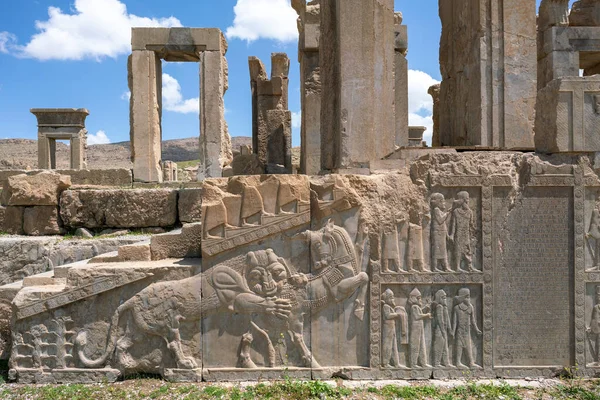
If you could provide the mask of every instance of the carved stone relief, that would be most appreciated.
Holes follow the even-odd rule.
[[[382,330],[381,337],[382,359],[381,368],[402,369],[481,369],[482,361],[482,305],[482,293],[480,285],[427,285],[391,284],[382,286]]]

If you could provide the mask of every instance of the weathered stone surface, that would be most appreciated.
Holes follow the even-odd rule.
[[[289,59],[285,53],[273,53],[271,59],[272,64],[270,80],[266,74],[265,67],[257,57],[249,57],[249,65],[251,81],[253,116],[253,150],[261,164],[266,167],[261,173],[267,172],[271,169],[276,168],[281,170],[277,173],[292,173],[291,113],[288,109],[288,79],[290,63]]]
[[[198,52],[207,51],[217,51],[221,50],[223,38],[221,31],[215,28],[151,28],[132,28],[132,50],[148,50],[156,52],[168,61],[190,61],[189,58],[181,60],[171,58],[184,56],[191,57],[197,57]]]
[[[84,228],[78,228],[75,232],[74,236],[79,237],[86,239],[90,239],[93,238],[93,234],[88,230]]]
[[[394,2],[390,0],[348,0],[343,2],[335,0],[322,0],[320,4],[321,18],[321,36],[329,40],[320,40],[320,73],[322,85],[321,112],[321,169],[326,171],[362,167],[370,161],[381,159],[394,151],[396,142],[394,94]],[[362,94],[356,97],[357,89]]]
[[[63,233],[62,224],[59,214],[59,210],[57,206],[39,206],[35,207],[25,207],[23,221],[23,229],[25,234],[31,236],[59,235]]]
[[[433,113],[432,117],[433,121],[432,144],[433,147],[441,147],[440,130],[440,97],[441,85],[437,84],[432,86],[428,90],[428,94],[432,95],[433,103]]]
[[[408,89],[408,62],[406,58],[408,47],[408,33],[407,26],[402,24],[403,16],[398,11],[395,15],[394,27],[395,41],[395,126],[396,136],[395,145],[400,147],[409,145],[409,134]]]
[[[177,190],[156,189],[154,190],[91,190],[67,191],[61,196],[60,209],[62,219],[66,227],[74,228],[81,227],[96,229],[97,228],[133,228],[156,227],[167,227],[174,226],[177,220]]]
[[[256,175],[263,174],[266,169],[265,165],[261,162],[258,155],[254,154],[247,155],[241,155],[234,157],[233,161],[231,165],[232,169],[232,172],[230,176],[251,175]]]
[[[494,0],[454,1],[439,0],[439,11],[442,24],[442,34],[440,46],[440,64],[442,76],[440,99],[440,141],[442,146],[487,146],[506,149],[521,148],[533,148],[533,130],[536,99],[536,3],[532,0]]]
[[[128,63],[128,81],[131,94],[130,103],[130,135],[132,160],[134,165],[133,173],[135,181],[148,182],[162,182],[163,178],[160,162],[161,158],[161,151],[162,129],[161,125],[162,107],[161,91],[162,83],[162,67],[160,58],[155,52],[146,50],[135,50],[129,58]]]
[[[201,214],[202,206],[201,202],[202,198],[202,189],[198,188],[199,189],[183,189],[179,191],[178,202],[178,209],[179,221],[183,223],[188,223],[201,222]]]
[[[4,285],[19,281],[27,277],[49,271],[56,267],[91,258],[95,256],[117,250],[119,246],[138,242],[146,237],[135,236],[126,238],[86,240],[65,240],[55,237],[42,237],[0,238],[0,285]]]
[[[3,232],[11,234],[20,235],[24,234],[23,226],[24,220],[24,212],[25,208],[23,207],[10,206],[5,208],[4,218],[3,223]]]
[[[57,174],[70,176],[72,185],[107,186],[131,186],[133,181],[132,171],[128,169],[91,170],[54,170]],[[25,170],[2,170],[0,173],[0,181],[2,185],[12,176],[25,174],[32,175],[41,172],[41,170],[35,170],[31,171]]]
[[[160,235],[153,236],[150,244],[150,248],[152,260],[158,260],[172,258],[199,258],[201,254],[202,223],[193,223],[191,224],[186,224],[179,230]]]
[[[600,129],[600,96],[598,92],[600,85],[600,77],[595,75],[590,77],[567,77],[553,81],[538,93],[536,124],[535,129],[536,134],[535,140],[537,151],[548,153],[565,152],[595,152],[600,151],[600,139],[597,134]]]
[[[31,113],[36,116],[38,123],[38,168],[43,169],[56,169],[56,140],[70,140],[70,166],[72,170],[78,170],[87,168],[86,159],[86,153],[87,131],[85,128],[85,121],[90,112],[85,109],[31,109]]]
[[[231,140],[225,118],[224,96],[228,88],[228,65],[225,56],[227,48],[225,44],[220,51],[206,51],[201,54],[201,61],[200,85],[201,89],[200,100],[201,129],[200,142],[200,166],[198,172],[198,180],[202,181],[206,178],[221,177],[225,166],[231,163],[233,157],[231,145]]]
[[[272,379],[292,376],[301,379],[431,379],[452,379],[464,377],[549,377],[576,366],[584,376],[598,374],[597,340],[600,336],[600,167],[587,155],[546,155],[515,152],[460,152],[413,149],[403,155],[394,171],[367,175],[279,176],[268,175],[205,180],[202,195],[202,223],[185,226],[182,231],[155,237],[149,245],[153,258],[178,257],[191,249],[202,251],[202,259],[188,258],[138,262],[82,264],[57,269],[55,276],[30,278],[14,299],[13,334],[16,344],[12,360],[15,376],[42,370],[48,382],[78,368],[92,374],[114,368],[119,374],[154,373],[175,381]],[[58,349],[55,357],[37,357],[43,354],[37,336]],[[135,257],[147,257],[148,243],[128,248]]]
[[[569,26],[589,26],[600,27],[600,2],[596,0],[580,0],[574,2],[571,9],[569,17]]]
[[[2,192],[2,201],[4,205],[13,206],[57,206],[62,192],[71,186],[71,180],[69,176],[61,175],[57,173],[48,171],[43,171],[32,175],[18,175],[9,177],[7,181],[5,181]]]

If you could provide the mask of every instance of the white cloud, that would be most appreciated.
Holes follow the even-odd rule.
[[[297,26],[297,22],[298,15],[291,6],[290,0],[237,0],[234,10],[235,17],[233,22],[233,26],[227,28],[226,34],[229,39],[237,38],[251,42],[260,39],[270,39],[282,42],[291,42],[297,40],[298,36]]]
[[[408,106],[409,116],[409,125],[414,126],[426,126],[427,130],[424,135],[424,139],[430,146],[431,144],[433,129],[433,121],[432,117],[433,109],[433,99],[428,93],[428,89],[439,82],[426,73],[421,71],[413,70],[408,70],[408,82],[409,102]]]
[[[408,77],[409,107],[409,113],[416,113],[420,111],[426,111],[432,114],[433,106],[433,101],[431,97],[428,93],[428,89],[439,82],[426,73],[418,70],[408,70]]]
[[[292,127],[295,128],[301,128],[301,111],[297,111],[299,112],[292,112]]]
[[[163,108],[168,111],[185,114],[190,113],[199,113],[199,97],[190,99],[184,100],[181,91],[181,87],[178,81],[170,75],[163,73],[162,77],[163,83],[162,93],[163,97]]]
[[[80,60],[88,58],[100,60],[105,57],[115,58],[120,55],[129,53],[131,49],[131,27],[181,27],[180,21],[173,17],[156,19],[136,16],[127,12],[126,5],[118,0],[75,0],[71,14],[67,13],[56,7],[48,7],[48,21],[36,21],[35,25],[39,33],[35,34],[25,46],[13,46],[17,56],[42,60]]]
[[[131,92],[129,91],[124,92],[121,96],[121,100],[124,100],[129,101],[131,98]]]
[[[87,137],[87,144],[90,145],[107,144],[111,143],[111,141],[103,130],[99,130],[96,134],[88,134]]]
[[[0,53],[7,53],[9,52],[9,48],[13,46],[16,41],[16,37],[12,34],[8,32],[0,32]]]

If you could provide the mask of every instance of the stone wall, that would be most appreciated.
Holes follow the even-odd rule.
[[[153,260],[120,262],[111,259],[59,269],[61,273],[19,292],[14,301],[14,351],[12,377],[22,382],[87,382],[116,379],[121,374],[154,373],[173,381],[236,381],[291,378],[300,379],[414,379],[552,377],[575,365],[581,375],[594,376],[599,370],[594,338],[599,335],[600,269],[600,165],[586,156],[546,156],[513,152],[429,153],[395,171],[361,175],[328,175],[322,176],[266,175],[206,180],[202,193],[202,224],[189,231],[185,253],[192,247],[201,250],[202,258],[165,259],[180,237],[165,237]],[[56,355],[39,357],[45,344],[59,349]],[[52,342],[35,342],[36,335],[52,338]]]

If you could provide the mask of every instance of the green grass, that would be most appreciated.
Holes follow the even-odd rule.
[[[199,165],[200,164],[200,160],[198,159],[199,160],[194,160],[181,162],[177,162],[177,168],[180,169],[184,169],[190,167],[195,167]]]
[[[213,384],[175,384],[145,377],[113,384],[81,385],[8,385],[0,381],[0,399],[5,400],[21,399],[42,400],[124,400],[156,399],[161,400],[177,399],[192,400],[252,400],[256,399],[289,400],[312,399],[322,400],[355,399],[393,400],[398,399],[418,400],[422,399],[433,400],[515,400],[544,399],[600,400],[600,381],[564,380],[562,384],[544,389],[537,389],[514,387],[504,383],[494,385],[470,383],[448,389],[444,389],[429,385],[419,385],[415,384],[406,386],[390,385],[379,388],[371,387],[352,390],[339,385],[330,385],[320,381],[297,381],[289,379],[285,381],[268,384],[261,383],[246,388],[234,387],[224,387]]]

